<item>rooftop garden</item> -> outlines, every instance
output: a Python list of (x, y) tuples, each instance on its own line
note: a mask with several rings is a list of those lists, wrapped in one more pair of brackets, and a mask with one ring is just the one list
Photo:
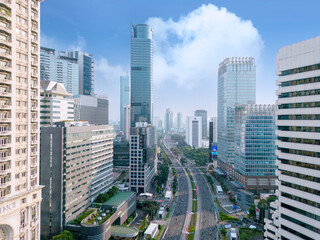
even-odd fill
[(105, 193), (99, 194), (96, 200), (94, 201), (97, 203), (103, 203), (107, 201), (112, 197), (118, 193), (118, 188), (115, 186), (114, 186)]
[(72, 223), (76, 224), (80, 224), (82, 220), (89, 216), (91, 214), (96, 210), (92, 209), (84, 212), (75, 219), (74, 219)]
[(83, 222), (83, 223), (88, 224), (99, 224), (99, 225), (103, 223), (111, 217), (114, 213), (113, 211), (107, 210), (105, 211), (96, 211), (95, 213), (91, 214), (87, 220), (88, 221)]

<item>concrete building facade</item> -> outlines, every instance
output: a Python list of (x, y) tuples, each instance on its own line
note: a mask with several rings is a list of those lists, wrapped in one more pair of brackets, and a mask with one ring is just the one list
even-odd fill
[(81, 122), (57, 122), (54, 127), (41, 127), (41, 162), (40, 183), (45, 186), (43, 190), (43, 204), (41, 210), (41, 239), (49, 239), (53, 236), (59, 234), (63, 229), (65, 225), (85, 210), (96, 198), (101, 193), (105, 192), (110, 188), (112, 183), (113, 159), (113, 127), (110, 125), (103, 125), (95, 126), (83, 121)]
[(130, 129), (130, 163), (129, 174), (130, 190), (139, 193), (145, 193), (149, 191), (152, 180), (157, 171), (157, 165), (156, 142), (156, 138), (155, 127), (150, 126), (146, 123), (136, 123), (136, 127)]
[(81, 95), (77, 95), (72, 97), (74, 100), (75, 105), (74, 110), (75, 115), (74, 116), (75, 121), (79, 121), (82, 120), (87, 121), (91, 124), (101, 125), (105, 125), (109, 123), (109, 102), (107, 97), (105, 96), (95, 96)]
[(40, 218), (41, 188), (39, 184), (39, 143), (40, 131), (39, 127), (40, 79), (40, 1), (34, 0), (19, 1), (15, 0), (2, 0), (0, 6), (0, 75), (0, 239), (9, 240), (25, 240), (29, 239), (40, 240)]
[(200, 117), (187, 117), (186, 126), (186, 141), (189, 146), (193, 147), (198, 148), (202, 146), (202, 118)]
[(62, 120), (74, 121), (74, 101), (71, 97), (72, 95), (66, 91), (63, 84), (52, 81), (41, 81), (40, 98), (40, 127), (53, 125), (54, 122), (64, 121)]
[(281, 48), (277, 55), (277, 70), (278, 79), (276, 82), (278, 86), (277, 94), (279, 99), (276, 101), (277, 107), (277, 118), (276, 122), (277, 128), (276, 132), (277, 138), (276, 144), (278, 148), (276, 153), (278, 158), (276, 174), (278, 178), (277, 183), (278, 189), (276, 192), (278, 199), (274, 204), (275, 210), (272, 216), (273, 220), (265, 219), (265, 232), (264, 237), (267, 239), (295, 239), (300, 240), (305, 239), (309, 240), (320, 239), (320, 165), (320, 58), (320, 37), (316, 37), (311, 39)]

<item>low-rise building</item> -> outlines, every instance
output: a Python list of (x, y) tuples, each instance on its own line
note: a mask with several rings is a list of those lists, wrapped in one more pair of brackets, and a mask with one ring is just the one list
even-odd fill
[[(127, 239), (134, 239), (138, 234), (138, 230), (133, 228), (128, 228), (121, 226), (136, 209), (136, 193), (132, 192), (120, 192), (113, 196), (109, 200), (102, 204), (100, 208), (88, 208), (85, 212), (81, 214), (74, 220), (70, 222), (66, 225), (66, 229), (72, 232), (76, 240), (89, 240), (93, 239), (100, 240), (107, 240), (113, 235), (114, 238)], [(86, 216), (83, 220), (82, 216)], [(117, 228), (112, 228), (113, 225)]]
[(156, 223), (150, 223), (150, 224), (144, 233), (144, 235), (147, 239), (148, 237), (151, 238), (156, 238), (159, 231), (158, 228), (158, 224)]

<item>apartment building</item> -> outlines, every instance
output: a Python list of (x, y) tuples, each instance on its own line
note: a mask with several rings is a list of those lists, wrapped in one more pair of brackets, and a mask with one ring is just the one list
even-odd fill
[(39, 184), (39, 139), (40, 135), (39, 124), (40, 81), (39, 74), (40, 66), (39, 62), (40, 42), (40, 0), (2, 0), (0, 6), (0, 105), (0, 226), (0, 239), (11, 240), (33, 240), (40, 239), (40, 218), (41, 188)]

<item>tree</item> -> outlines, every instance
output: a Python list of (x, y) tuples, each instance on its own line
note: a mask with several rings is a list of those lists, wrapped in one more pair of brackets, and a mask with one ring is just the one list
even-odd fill
[(52, 240), (74, 240), (73, 236), (71, 232), (67, 230), (64, 231), (60, 233), (60, 234), (53, 237), (52, 236)]
[(255, 216), (255, 206), (256, 205), (252, 204), (249, 209), (249, 215), (251, 216)]
[(162, 225), (159, 224), (158, 227), (159, 232), (162, 228)]
[(222, 228), (221, 231), (222, 235), (226, 235), (227, 231), (225, 228)]

